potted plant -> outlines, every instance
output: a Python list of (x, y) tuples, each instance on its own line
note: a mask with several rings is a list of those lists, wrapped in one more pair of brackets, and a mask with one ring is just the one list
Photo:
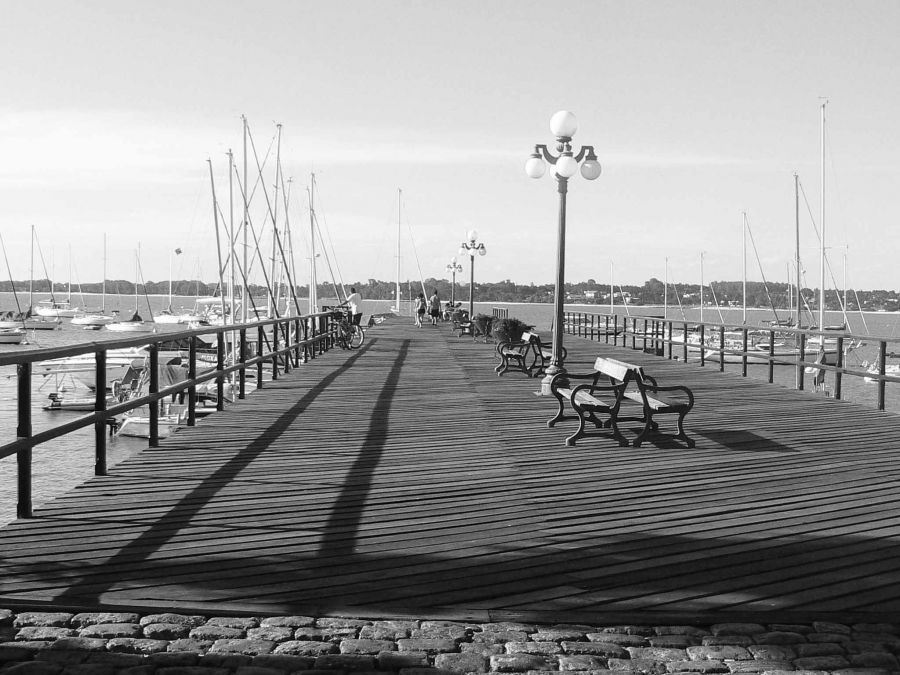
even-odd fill
[(479, 335), (483, 335), (486, 341), (491, 335), (491, 331), (494, 318), (493, 316), (484, 314), (477, 314), (472, 320), (474, 330), (473, 333), (473, 337)]
[(508, 342), (513, 343), (521, 341), (523, 333), (532, 329), (534, 326), (528, 325), (516, 318), (505, 318), (494, 322), (493, 327), (493, 335), (498, 343)]

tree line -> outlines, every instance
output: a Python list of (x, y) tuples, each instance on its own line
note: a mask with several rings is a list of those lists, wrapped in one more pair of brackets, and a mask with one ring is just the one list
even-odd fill
[[(700, 306), (700, 284), (664, 283), (654, 277), (640, 285), (616, 285), (613, 294), (614, 304), (645, 305)], [(498, 282), (481, 282), (474, 285), (474, 300), (481, 302), (553, 303), (555, 284), (519, 284), (508, 279)], [(790, 308), (797, 292), (786, 283), (747, 282), (747, 307)], [(847, 292), (847, 309), (900, 311), (900, 301), (895, 291), (879, 289)], [(703, 302), (704, 306), (737, 307), (743, 306), (743, 281), (715, 281), (703, 287)], [(610, 287), (589, 279), (582, 282), (573, 282), (565, 284), (566, 302), (605, 305), (610, 305)], [(436, 290), (441, 298), (467, 302), (469, 297), (469, 283), (456, 283), (451, 290), (450, 280), (430, 278), (424, 281), (424, 291), (427, 298)], [(369, 279), (344, 284), (345, 288), (354, 287), (367, 299), (394, 300), (396, 282)], [(184, 297), (220, 295), (218, 284), (192, 280), (179, 280), (172, 283), (172, 294)], [(106, 280), (107, 294), (134, 295), (136, 290), (133, 280)], [(150, 281), (137, 287), (138, 294), (168, 295), (169, 281)], [(401, 282), (401, 296), (404, 301), (423, 291), (423, 283), (417, 280)], [(844, 294), (832, 290), (826, 293), (826, 309), (840, 310)], [(343, 294), (334, 285), (327, 283), (317, 286), (319, 298), (332, 298)], [(805, 303), (811, 308), (818, 308), (818, 289), (806, 288), (802, 290)], [(40, 279), (33, 282), (33, 292), (45, 295), (51, 293), (50, 280)], [(102, 282), (80, 284), (79, 292), (97, 294), (103, 291)], [(68, 284), (55, 282), (51, 288), (54, 295), (67, 297)], [(264, 285), (250, 284), (249, 289), (254, 298), (267, 295)], [(28, 294), (30, 281), (15, 281), (15, 292)], [(308, 286), (300, 285), (293, 290), (298, 297), (308, 297)], [(9, 281), (0, 281), (0, 292), (12, 292), (13, 284)], [(78, 292), (73, 288), (71, 294), (77, 298)]]

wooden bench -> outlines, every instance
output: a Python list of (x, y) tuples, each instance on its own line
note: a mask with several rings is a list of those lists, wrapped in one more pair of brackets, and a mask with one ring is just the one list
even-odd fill
[[(685, 442), (688, 447), (694, 447), (695, 443), (685, 434), (683, 421), (694, 405), (694, 396), (689, 388), (682, 386), (660, 386), (655, 379), (644, 372), (641, 366), (601, 357), (595, 361), (594, 372), (583, 375), (562, 374), (555, 376), (551, 382), (551, 391), (558, 401), (559, 409), (556, 416), (547, 423), (551, 428), (556, 422), (565, 419), (579, 419), (579, 427), (576, 433), (566, 439), (566, 445), (574, 445), (577, 439), (588, 435), (584, 428), (588, 420), (599, 428), (612, 429), (613, 436), (622, 445), (628, 444), (618, 427), (620, 422), (637, 421), (645, 425), (634, 441), (634, 447), (639, 447), (651, 432), (658, 432), (659, 426), (653, 416), (664, 414), (677, 414), (677, 433), (674, 438)], [(575, 415), (564, 415), (564, 400), (569, 400)], [(568, 380), (590, 380), (589, 384), (572, 387)], [(629, 415), (628, 410), (640, 405), (640, 414)], [(609, 419), (604, 423), (597, 417), (598, 413), (609, 415)], [(608, 384), (600, 384), (604, 379)], [(602, 399), (598, 394), (606, 394)]]
[[(499, 376), (513, 368), (525, 373), (530, 377), (535, 377), (544, 373), (546, 367), (552, 362), (552, 350), (542, 343), (540, 336), (536, 333), (530, 332), (524, 332), (520, 341), (516, 342), (502, 342), (497, 345), (497, 351), (501, 362), (495, 369)], [(563, 347), (562, 359), (566, 359), (566, 351)]]

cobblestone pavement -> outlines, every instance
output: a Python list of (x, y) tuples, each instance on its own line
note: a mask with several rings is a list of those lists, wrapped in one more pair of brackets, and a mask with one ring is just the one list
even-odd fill
[(900, 673), (900, 626), (892, 624), (782, 624), (728, 623), (708, 625), (542, 625), (504, 622), (483, 624), (443, 621), (379, 620), (293, 616), (263, 617), (214, 617), (178, 614), (23, 612), (0, 609), (0, 675), (23, 673), (39, 675), (343, 675), (348, 674), (445, 675), (467, 673), (600, 673), (660, 675), (664, 673), (714, 674), (718, 673), (880, 675)]

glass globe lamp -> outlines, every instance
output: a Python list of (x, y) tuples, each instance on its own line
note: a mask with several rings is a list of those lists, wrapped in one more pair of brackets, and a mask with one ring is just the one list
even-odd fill
[(557, 112), (551, 117), (550, 124), (551, 131), (556, 138), (572, 138), (576, 132), (578, 127), (576, 118), (574, 114), (568, 111), (563, 110)]

